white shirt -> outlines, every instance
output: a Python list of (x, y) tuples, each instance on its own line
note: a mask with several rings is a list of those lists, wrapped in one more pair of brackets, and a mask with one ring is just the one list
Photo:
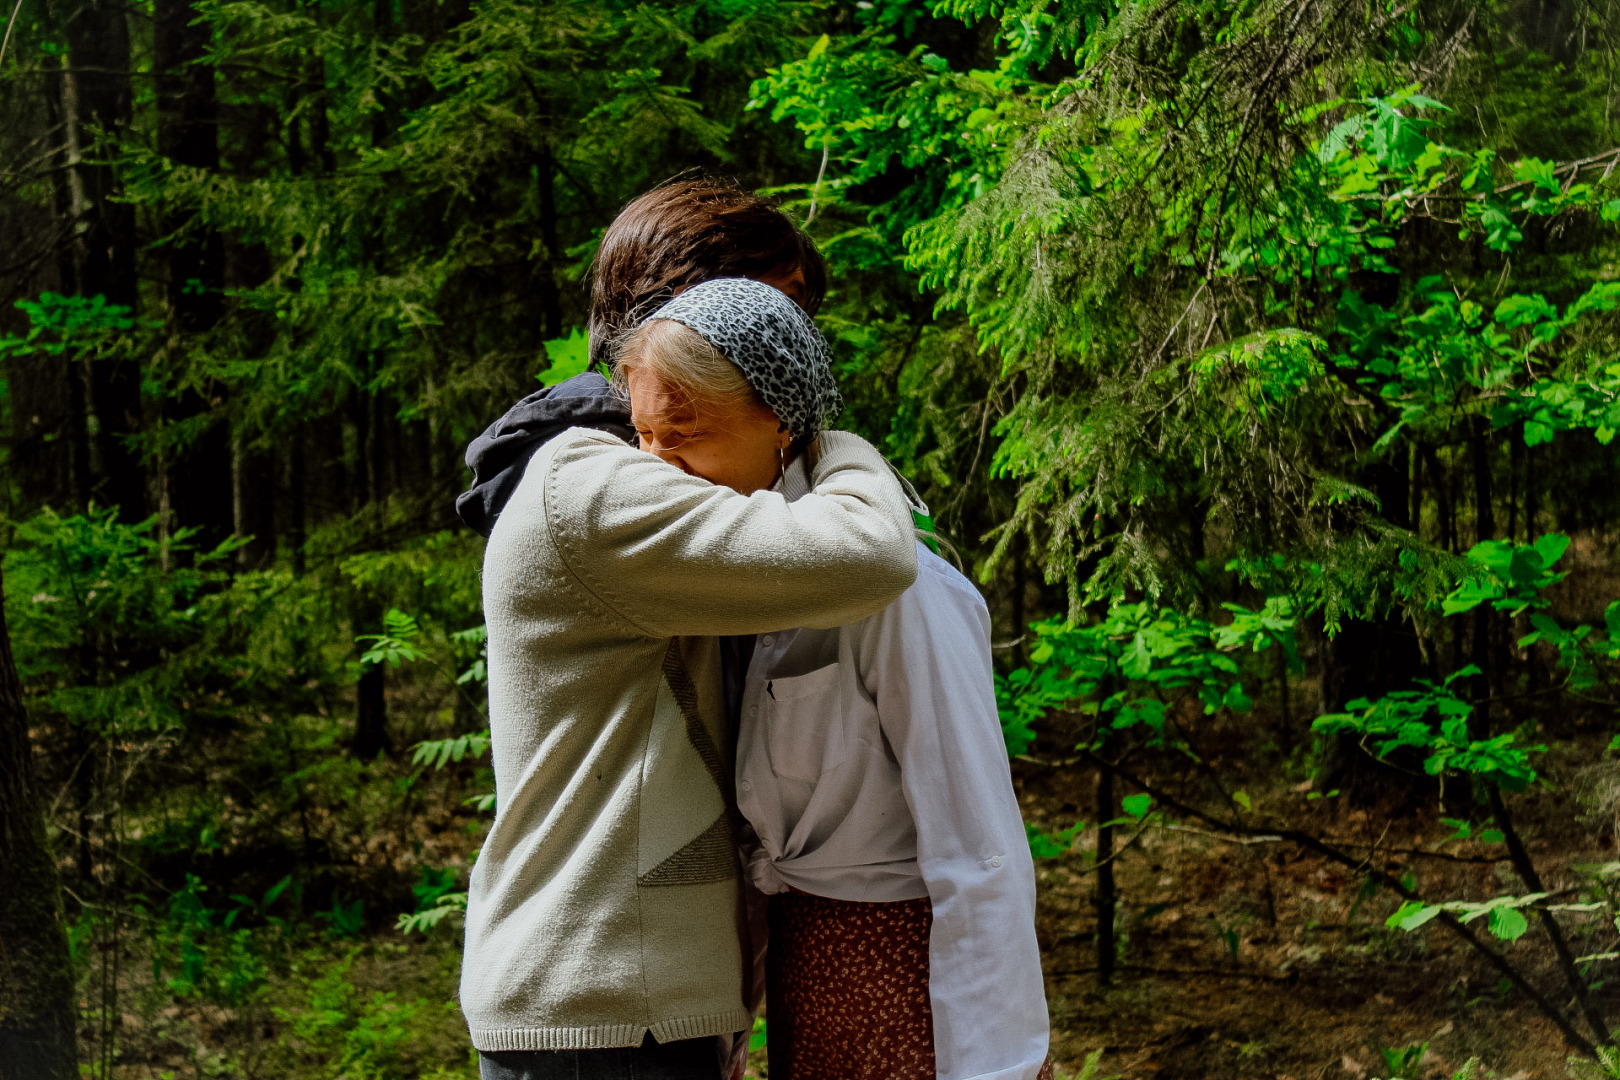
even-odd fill
[[(738, 805), (752, 828), (744, 831), (750, 878), (765, 893), (783, 892), (787, 886), (820, 896), (855, 901), (931, 900), (930, 989), (939, 1080), (1033, 1080), (1048, 1052), (1049, 1027), (1035, 926), (1035, 876), (994, 702), (987, 607), (971, 583), (941, 558), (919, 545), (917, 582), (882, 613), (830, 630), (800, 629), (760, 636), (750, 664), (742, 701), (737, 763)], [(791, 500), (803, 487), (802, 469), (794, 468), (781, 486)]]

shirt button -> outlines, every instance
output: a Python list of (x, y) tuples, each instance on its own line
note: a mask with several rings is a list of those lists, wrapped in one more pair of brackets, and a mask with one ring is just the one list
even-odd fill
[(997, 856), (991, 859), (990, 863), (992, 867), (998, 868), (1002, 865), (1002, 861), (1001, 857)]
[(747, 780), (744, 780), (740, 782), (739, 788), (744, 792), (751, 791), (751, 782)]
[(773, 646), (773, 638), (770, 636), (766, 636), (761, 639), (761, 645), (767, 648)]

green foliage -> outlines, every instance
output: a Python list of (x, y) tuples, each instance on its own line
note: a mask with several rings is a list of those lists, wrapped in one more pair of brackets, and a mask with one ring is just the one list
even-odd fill
[(1304, 666), (1297, 645), (1297, 620), (1292, 599), (1285, 596), (1267, 597), (1262, 608), (1256, 611), (1231, 602), (1222, 603), (1222, 608), (1232, 614), (1232, 622), (1214, 629), (1214, 644), (1223, 649), (1231, 649), (1247, 644), (1256, 654), (1274, 646), (1280, 647), (1289, 671), (1303, 672)]
[(1489, 932), (1498, 939), (1506, 941), (1516, 940), (1528, 930), (1528, 922), (1520, 909), (1545, 899), (1546, 893), (1534, 893), (1521, 896), (1504, 896), (1480, 903), (1456, 901), (1439, 904), (1427, 904), (1417, 901), (1406, 901), (1385, 921), (1388, 928), (1412, 931), (1421, 927), (1444, 911), (1454, 913), (1463, 924), (1485, 916)]
[(21, 300), (15, 305), (28, 318), (29, 328), (24, 336), (0, 335), (0, 359), (36, 355), (77, 359), (92, 358), (106, 354), (126, 341), (124, 336), (136, 326), (129, 307), (108, 303), (105, 297), (66, 296), (43, 291), (36, 301)]
[[(1421, 755), (1425, 772), (1431, 776), (1461, 774), (1520, 793), (1538, 778), (1528, 755), (1546, 750), (1546, 746), (1520, 746), (1513, 731), (1476, 739), (1471, 732), (1472, 706), (1452, 688), (1483, 673), (1471, 664), (1439, 681), (1417, 680), (1417, 689), (1393, 691), (1375, 701), (1363, 697), (1346, 703), (1346, 712), (1321, 715), (1312, 726), (1321, 735), (1353, 735), (1380, 760), (1403, 747)], [(1468, 552), (1469, 575), (1445, 599), (1441, 608), (1446, 617), (1468, 613), (1483, 605), (1513, 617), (1528, 614), (1535, 631), (1519, 639), (1520, 648), (1544, 641), (1556, 645), (1573, 685), (1586, 686), (1595, 682), (1594, 654), (1582, 644), (1590, 637), (1590, 626), (1567, 630), (1542, 613), (1549, 602), (1541, 592), (1567, 576), (1550, 568), (1566, 553), (1569, 537), (1551, 533), (1526, 546), (1495, 540), (1481, 542)], [(1454, 822), (1462, 839), (1470, 835), (1467, 822)]]
[(360, 643), (371, 643), (361, 657), (361, 665), (366, 666), (384, 665), (397, 668), (404, 662), (426, 659), (428, 654), (414, 642), (421, 632), (414, 617), (391, 608), (384, 616), (384, 631), (380, 634), (358, 635), (356, 641)]
[[(998, 706), (1010, 752), (1019, 754), (1034, 736), (1033, 725), (1053, 709), (1071, 709), (1095, 720), (1095, 743), (1100, 746), (1111, 732), (1122, 732), (1141, 725), (1150, 730), (1154, 745), (1165, 740), (1171, 705), (1177, 696), (1196, 698), (1206, 716), (1224, 708), (1245, 713), (1251, 705), (1241, 686), (1238, 665), (1228, 652), (1254, 644), (1262, 634), (1273, 633), (1257, 618), (1239, 628), (1225, 627), (1218, 643), (1216, 629), (1206, 622), (1143, 603), (1114, 605), (1101, 621), (1085, 627), (1055, 619), (1032, 625), (1038, 641), (1029, 653), (1033, 665), (996, 678)], [(1269, 618), (1277, 633), (1283, 633), (1287, 619), (1274, 608)]]
[[(1027, 76), (1029, 54), (1008, 56), (996, 69), (953, 72), (949, 61), (926, 48), (896, 49), (899, 38), (885, 22), (893, 13), (873, 7), (857, 18), (867, 25), (863, 33), (837, 41), (824, 34), (802, 59), (781, 66), (753, 85), (752, 107), (770, 107), (772, 120), (791, 122), (805, 136), (805, 146), (844, 166), (833, 183), (812, 189), (816, 198), (826, 198), (879, 177), (893, 165), (919, 174), (913, 184), (929, 193), (929, 210), (957, 208), (982, 195), (1001, 170), (1021, 128), (1037, 118), (1046, 99), (1042, 88)], [(896, 242), (910, 221), (900, 212), (881, 214), (874, 223), (880, 235)]]
[(1553, 534), (1539, 538), (1533, 545), (1518, 546), (1510, 542), (1490, 540), (1481, 542), (1468, 552), (1467, 558), (1473, 570), (1480, 575), (1464, 581), (1444, 602), (1442, 610), (1448, 616), (1470, 611), (1482, 603), (1489, 603), (1493, 609), (1517, 616), (1528, 610), (1545, 608), (1548, 602), (1540, 596), (1540, 591), (1564, 578), (1567, 574), (1554, 572), (1549, 568), (1560, 559), (1570, 543), (1568, 536)]
[(456, 875), (453, 870), (423, 867), (421, 880), (412, 888), (416, 899), (416, 910), (410, 914), (401, 913), (395, 927), (404, 934), (415, 931), (426, 934), (446, 918), (465, 913), (468, 893), (456, 890)]
[(414, 1074), (413, 1061), (419, 1040), (414, 1028), (423, 1014), (440, 1007), (420, 999), (402, 1000), (396, 992), (376, 990), (364, 995), (350, 980), (358, 950), (351, 950), (347, 956), (329, 965), (309, 982), (307, 1003), (300, 1007), (277, 1007), (274, 1014), (288, 1026), (289, 1034), (301, 1056), (319, 1064), (320, 1075), (333, 1078), (362, 1076), (379, 1080), (402, 1080)]
[(1592, 626), (1584, 625), (1567, 628), (1551, 617), (1537, 610), (1528, 616), (1533, 631), (1519, 639), (1518, 644), (1522, 649), (1542, 642), (1552, 645), (1558, 650), (1559, 663), (1568, 673), (1568, 686), (1574, 690), (1586, 690), (1601, 682), (1613, 684), (1601, 661), (1620, 661), (1620, 601), (1613, 601), (1605, 608), (1604, 631), (1599, 635)]
[(90, 508), (88, 512), (64, 517), (48, 509), (16, 526), (14, 540), (4, 556), (9, 621), (22, 677), (46, 689), (36, 699), (36, 708), (97, 733), (151, 736), (181, 725), (187, 702), (209, 682), (226, 675), (213, 652), (238, 597), (219, 592), (229, 579), (228, 560), (239, 543), (229, 540), (207, 551), (194, 547), (195, 532), (183, 530), (166, 538), (157, 535), (155, 518), (131, 525), (118, 521), (116, 508)]
[(466, 758), (480, 758), (488, 752), (490, 741), (488, 729), (482, 732), (466, 734), (442, 740), (424, 740), (413, 749), (412, 764), (430, 764), (436, 769), (444, 769), (449, 762), (459, 762)]
[[(1025, 826), (1027, 840), (1032, 857), (1038, 861), (1060, 858), (1074, 851), (1082, 835), (1093, 827), (1081, 820), (1066, 828), (1049, 831), (1027, 822)], [(1159, 823), (1157, 815), (1149, 817), (1153, 799), (1145, 793), (1133, 793), (1119, 800), (1125, 815), (1099, 824), (1109, 826), (1125, 824), (1136, 825), (1140, 829)], [(1083, 856), (1089, 863), (1094, 857), (1088, 852)]]
[(334, 896), (331, 907), (325, 911), (316, 912), (316, 917), (325, 921), (331, 933), (337, 938), (357, 938), (365, 927), (363, 900), (356, 899), (347, 903), (340, 894)]
[(1043, 830), (1032, 823), (1025, 824), (1028, 843), (1032, 857), (1038, 860), (1057, 858), (1071, 852), (1079, 836), (1089, 828), (1085, 822), (1079, 821), (1070, 827), (1054, 831)]
[[(224, 1007), (240, 1007), (262, 996), (268, 975), (267, 960), (255, 930), (233, 925), (244, 908), (256, 906), (249, 900), (224, 913), (207, 906), (202, 899), (208, 888), (196, 876), (187, 874), (185, 886), (169, 898), (164, 920), (158, 925), (153, 944), (153, 972), (177, 998), (196, 998)], [(263, 896), (262, 908), (270, 908), (289, 883), (286, 878)], [(172, 975), (165, 972), (166, 960), (172, 961)]]
[(1410, 1044), (1402, 1048), (1382, 1048), (1381, 1053), (1385, 1067), (1388, 1071), (1388, 1080), (1416, 1080), (1422, 1074), (1422, 1063), (1428, 1052), (1428, 1042)]
[[(416, 899), (415, 911), (399, 914), (395, 927), (404, 934), (429, 932), (447, 918), (465, 914), (468, 893), (456, 890), (456, 874), (451, 870), (423, 867), (421, 880), (412, 888)], [(379, 635), (363, 635), (355, 640), (373, 643), (361, 659), (362, 665), (387, 663), (395, 667), (423, 659), (450, 674), (415, 643), (422, 631), (416, 619), (393, 608), (384, 616), (385, 632)], [(483, 758), (490, 751), (490, 733), (487, 727), (483, 731), (418, 742), (413, 749), (411, 763), (416, 766), (431, 766), (436, 772), (462, 760)], [(468, 684), (485, 684), (487, 627), (481, 626), (448, 635), (452, 650), (475, 657), (453, 682), (461, 693)], [(494, 792), (473, 795), (463, 801), (482, 813), (492, 812), (495, 802)]]
[(1506, 895), (1482, 902), (1455, 901), (1437, 904), (1408, 900), (1387, 918), (1385, 926), (1410, 932), (1428, 923), (1444, 911), (1454, 915), (1465, 924), (1483, 917), (1487, 919), (1487, 929), (1495, 938), (1505, 941), (1515, 941), (1526, 933), (1529, 925), (1523, 909), (1534, 907), (1552, 911), (1583, 913), (1603, 910), (1608, 906), (1602, 903), (1544, 904), (1547, 893), (1533, 893), (1518, 896)]
[(462, 653), (468, 654), (465, 669), (456, 679), (458, 686), (473, 683), (479, 685), (487, 685), (487, 626), (480, 626), (452, 633), (450, 637), (453, 646)]
[(1217, 921), (1215, 925), (1216, 936), (1220, 944), (1224, 947), (1230, 960), (1234, 963), (1238, 962), (1242, 943), (1242, 936), (1238, 927), (1224, 925)]
[[(1441, 817), (1439, 822), (1455, 830), (1449, 840), (1466, 840), (1475, 838), (1473, 824), (1465, 820)], [(1477, 838), (1480, 843), (1491, 844), (1500, 844), (1504, 842), (1504, 835), (1499, 829), (1487, 828), (1479, 831)]]
[(543, 342), (548, 365), (538, 376), (544, 386), (555, 385), (582, 373), (589, 367), (589, 341), (585, 333), (576, 327), (572, 329), (568, 337)]
[[(1107, 1077), (1102, 1076), (1100, 1063), (1104, 1050), (1097, 1050), (1088, 1053), (1080, 1071), (1068, 1080), (1119, 1080), (1118, 1075)], [(1058, 1073), (1060, 1077), (1065, 1074)]]
[[(414, 536), (404, 542), (352, 553), (346, 549), (364, 542), (346, 528), (338, 527), (311, 538), (313, 553), (327, 558), (329, 550), (344, 586), (357, 596), (423, 614), (430, 614), (443, 625), (465, 625), (477, 617), (480, 602), (478, 573), (483, 543), (463, 531), (441, 530)], [(458, 646), (477, 644), (468, 639), (455, 642)]]
[[(0, 420), (27, 432), (19, 386), (79, 417), (89, 458), (115, 446), (95, 425), (130, 420), (156, 506), (189, 446), (231, 447), (241, 529), (273, 521), (283, 535), (221, 547), (165, 518), (144, 522), (7, 486), (21, 519), (6, 552), (9, 615), (60, 827), (92, 822), (88, 880), (139, 880), (165, 994), (238, 1011), (244, 1030), (274, 1001), (284, 1058), (245, 1071), (386, 1077), (419, 1072), (411, 1037), (439, 1008), (371, 991), (361, 967), (365, 912), (397, 910), (408, 947), (463, 908), (453, 847), (491, 809), (481, 688), (487, 678), (475, 538), (443, 528), (458, 446), (522, 393), (586, 369), (586, 272), (601, 230), (627, 198), (695, 164), (772, 188), (830, 256), (832, 288), (822, 315), (849, 408), (840, 422), (880, 440), (923, 490), (997, 618), (1038, 624), (996, 686), (1008, 751), (1061, 740), (1163, 789), (1162, 805), (1135, 788), (1089, 824), (1144, 835), (1190, 807), (1222, 844), (1250, 829), (1342, 836), (1336, 759), (1357, 742), (1395, 769), (1445, 782), (1447, 843), (1505, 844), (1511, 825), (1474, 804), (1494, 787), (1540, 799), (1540, 772), (1596, 756), (1570, 724), (1617, 700), (1620, 601), (1586, 595), (1602, 574), (1567, 578), (1567, 535), (1591, 565), (1612, 522), (1620, 389), (1613, 273), (1620, 212), (1610, 88), (1617, 27), (1590, 5), (1562, 44), (1524, 30), (1522, 6), (1034, 2), (753, 3), (365, 5), (212, 0), (194, 6), (218, 98), (219, 169), (171, 158), (149, 32), (134, 34), (135, 117), (122, 131), (81, 132), (137, 222), (137, 304), (32, 292), (0, 334)], [(57, 142), (56, 98), (28, 103), (2, 141), (7, 197), (72, 241), (95, 213), (62, 213), (88, 169), (55, 155), (40, 173), (12, 171)], [(411, 755), (357, 762), (347, 752), (357, 662), (386, 672), (392, 735)], [(0, 92), (78, 71), (48, 10), (27, 8)], [(1514, 941), (1539, 901), (1519, 895), (1404, 907), (1397, 926), (1446, 911)], [(1069, 809), (1028, 833), (1036, 857), (1096, 867)], [(231, 255), (228, 282), (171, 282), (177, 245), (218, 240)], [(141, 387), (127, 418), (105, 411), (97, 380), (134, 371)], [(20, 250), (30, 291), (85, 254)], [(1300, 675), (1335, 707), (1309, 727), (1294, 711)], [(172, 286), (218, 302), (218, 319), (179, 318)], [(115, 924), (81, 914), (74, 948), (90, 957)], [(1235, 963), (1242, 940), (1226, 915), (1216, 931)], [(1376, 846), (1365, 870), (1406, 874)]]
[(584, 336), (567, 328), (585, 322), (584, 278), (598, 231), (625, 200), (698, 160), (726, 163), (741, 150), (786, 143), (742, 114), (746, 81), (797, 45), (812, 9), (795, 3), (624, 5), (597, 2), (536, 8), (513, 0), (486, 0), (459, 15), (397, 12), (378, 23), (363, 5), (318, 10), (292, 3), (211, 0), (197, 5), (221, 99), (242, 116), (286, 116), (287, 122), (243, 168), (211, 172), (178, 166), (147, 143), (125, 143), (121, 165), (129, 198), (146, 212), (185, 217), (192, 232), (211, 228), (256, 246), (276, 272), (232, 288), (221, 324), (181, 342), (152, 373), (151, 392), (176, 398), (199, 386), (228, 387), (228, 408), (212, 418), (253, 446), (270, 447), (292, 430), (337, 415), (352, 399), (377, 397), (404, 419), (425, 419), (462, 438), (488, 424), (490, 402), (517, 396), (539, 368), (550, 382), (584, 368)]
[[(1238, 665), (1229, 652), (1257, 651), (1274, 640), (1292, 641), (1292, 618), (1286, 604), (1267, 604), (1264, 615), (1233, 605), (1242, 621), (1221, 628), (1143, 603), (1114, 605), (1103, 620), (1085, 627), (1054, 619), (1030, 626), (1037, 642), (1030, 650), (1031, 666), (996, 677), (998, 709), (1009, 754), (1020, 755), (1035, 737), (1035, 726), (1053, 711), (1069, 711), (1090, 724), (1082, 749), (1120, 753), (1119, 740), (1136, 734), (1148, 748), (1170, 747), (1191, 755), (1186, 735), (1172, 720), (1181, 702), (1197, 702), (1206, 717), (1223, 710), (1246, 713), (1252, 705), (1242, 689)], [(1071, 851), (1088, 824), (1080, 822), (1053, 833), (1025, 823), (1031, 852), (1036, 859), (1055, 859)], [(1099, 825), (1133, 824), (1146, 829), (1153, 798), (1141, 792), (1125, 795), (1120, 804), (1126, 817), (1103, 821)]]
[(1597, 1050), (1596, 1060), (1577, 1058), (1568, 1059), (1568, 1075), (1574, 1080), (1615, 1080), (1620, 1077), (1620, 1048), (1609, 1046), (1599, 1046)]
[[(1323, 608), (1330, 622), (1399, 604), (1418, 613), (1451, 588), (1445, 555), (1387, 522), (1387, 508), (1359, 476), (1418, 447), (1447, 443), (1479, 416), (1495, 427), (1521, 426), (1530, 445), (1579, 429), (1610, 439), (1615, 376), (1596, 339), (1620, 292), (1606, 280), (1560, 281), (1563, 304), (1534, 289), (1503, 288), (1514, 255), (1543, 222), (1610, 220), (1611, 187), (1584, 179), (1581, 168), (1454, 138), (1446, 106), (1393, 76), (1449, 34), (1420, 14), (1358, 24), (1342, 13), (1285, 14), (1286, 7), (1065, 5), (1053, 12), (997, 3), (944, 7), (959, 18), (1000, 18), (995, 66), (960, 72), (924, 49), (904, 49), (882, 5), (755, 86), (755, 98), (843, 169), (825, 186), (841, 197), (885, 176), (900, 193), (866, 209), (866, 232), (905, 242), (906, 262), (940, 298), (939, 311), (965, 313), (980, 348), (1000, 358), (1002, 397), (991, 473), (1018, 482), (1018, 500), (983, 571), (990, 572), (1022, 536), (1036, 542), (1050, 579), (1068, 579), (1072, 596), (1107, 599), (1130, 589), (1180, 602), (1208, 602), (1200, 533), (1222, 536), (1228, 559), (1286, 558), (1325, 571), (1288, 582), (1304, 609)], [(1275, 72), (1261, 111), (1227, 76), (1235, 69)], [(1433, 232), (1444, 226), (1479, 268), (1462, 270)], [(1397, 300), (1370, 299), (1368, 276), (1398, 276)], [(1340, 43), (1307, 66), (1294, 51), (1304, 39)], [(1363, 67), (1371, 41), (1401, 40), (1395, 54)], [(1157, 49), (1177, 57), (1166, 65), (1132, 60)], [(1050, 76), (1054, 56), (1073, 60), (1073, 75)], [(1401, 575), (1382, 573), (1399, 556)]]
[(1404, 747), (1421, 754), (1423, 769), (1428, 775), (1463, 774), (1517, 792), (1525, 790), (1537, 777), (1528, 755), (1546, 750), (1544, 746), (1524, 747), (1517, 744), (1515, 733), (1507, 732), (1483, 739), (1470, 737), (1469, 720), (1474, 708), (1453, 690), (1453, 684), (1479, 674), (1472, 665), (1450, 675), (1441, 684), (1418, 679), (1420, 689), (1395, 691), (1375, 701), (1357, 699), (1347, 703), (1347, 712), (1319, 716), (1312, 729), (1323, 735), (1357, 735), (1372, 753), (1381, 759)]

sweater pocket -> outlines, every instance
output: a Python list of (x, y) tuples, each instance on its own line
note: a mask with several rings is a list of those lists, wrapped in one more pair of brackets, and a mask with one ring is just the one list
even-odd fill
[(767, 684), (764, 703), (766, 715), (767, 749), (772, 770), (777, 776), (814, 785), (823, 773), (840, 765), (849, 755), (840, 689), (839, 666), (834, 663), (802, 675), (771, 679)]

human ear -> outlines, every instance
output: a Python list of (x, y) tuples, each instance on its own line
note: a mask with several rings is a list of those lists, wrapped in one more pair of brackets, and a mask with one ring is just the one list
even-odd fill
[(785, 451), (792, 444), (793, 438), (790, 431), (785, 423), (780, 423), (776, 437), (779, 450)]

